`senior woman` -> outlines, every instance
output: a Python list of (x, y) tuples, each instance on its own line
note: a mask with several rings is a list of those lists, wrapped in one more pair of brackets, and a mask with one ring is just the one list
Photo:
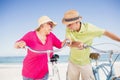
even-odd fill
[[(15, 47), (16, 48), (25, 48), (23, 47), (28, 46), (35, 50), (53, 50), (53, 47), (60, 48), (61, 48), (63, 44), (66, 41), (63, 41), (63, 43), (51, 32), (54, 26), (56, 26), (56, 23), (53, 21), (47, 16), (43, 16), (39, 18), (38, 23), (39, 26), (33, 31), (30, 31), (23, 36), (22, 38), (17, 41), (16, 40)], [(47, 80), (48, 78), (48, 67), (47, 62), (48, 62), (47, 58), (47, 54), (37, 54), (28, 50), (26, 57), (24, 58), (22, 72), (23, 80)]]

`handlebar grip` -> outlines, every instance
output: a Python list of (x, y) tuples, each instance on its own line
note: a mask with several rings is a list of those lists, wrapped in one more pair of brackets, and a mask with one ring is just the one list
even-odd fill
[(84, 43), (83, 48), (88, 48), (89, 47), (86, 43), (85, 45)]
[(69, 44), (70, 44), (70, 40), (68, 39), (66, 39), (66, 41), (63, 46), (64, 47), (68, 46), (66, 45)]

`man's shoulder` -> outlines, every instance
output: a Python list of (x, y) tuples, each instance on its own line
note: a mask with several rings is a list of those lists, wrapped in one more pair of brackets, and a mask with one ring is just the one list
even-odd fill
[(96, 28), (97, 26), (91, 23), (87, 22), (86, 23), (82, 23), (82, 25), (86, 28), (91, 28), (89, 29), (93, 28)]
[(94, 25), (88, 22), (84, 22), (82, 24), (85, 26), (87, 26)]

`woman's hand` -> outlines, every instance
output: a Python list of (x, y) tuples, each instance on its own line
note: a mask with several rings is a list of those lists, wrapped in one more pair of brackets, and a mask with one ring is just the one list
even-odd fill
[(62, 47), (69, 46), (70, 46), (71, 42), (69, 39), (65, 39), (62, 43)]
[(25, 48), (26, 44), (24, 41), (19, 41), (15, 43), (14, 47), (17, 48)]

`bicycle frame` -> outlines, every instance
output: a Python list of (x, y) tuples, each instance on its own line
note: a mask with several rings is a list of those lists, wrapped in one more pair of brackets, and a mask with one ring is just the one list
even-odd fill
[[(113, 79), (115, 77), (114, 67), (113, 69), (113, 67), (114, 63), (120, 54), (120, 51), (106, 50), (101, 50), (96, 48), (92, 46), (84, 45), (84, 48), (88, 48), (89, 47), (96, 51), (103, 53), (109, 53), (109, 63), (103, 63), (99, 65), (95, 65), (97, 66), (93, 67), (93, 71), (95, 78), (95, 80), (100, 80), (100, 76), (99, 71), (101, 69), (106, 77), (106, 80), (113, 80)], [(112, 57), (113, 53), (119, 53), (115, 60), (113, 61), (112, 62)], [(114, 79), (114, 80), (120, 80), (120, 78), (118, 78)], [(108, 68), (109, 68), (109, 69), (108, 70)]]

